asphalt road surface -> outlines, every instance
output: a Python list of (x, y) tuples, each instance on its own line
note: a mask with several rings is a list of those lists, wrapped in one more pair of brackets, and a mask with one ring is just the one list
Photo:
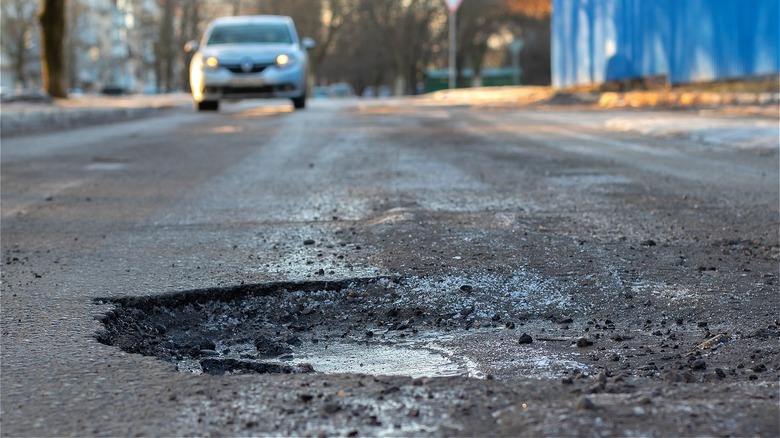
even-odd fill
[(599, 111), (575, 107), (519, 108), (408, 100), (366, 101), (313, 101), (305, 112), (275, 101), (228, 104), (216, 115), (173, 110), (151, 119), (2, 139), (2, 358), (0, 380), (2, 434), (7, 436), (348, 435), (554, 435), (696, 435), (779, 436), (778, 385), (780, 374), (778, 267), (778, 120), (686, 111)]

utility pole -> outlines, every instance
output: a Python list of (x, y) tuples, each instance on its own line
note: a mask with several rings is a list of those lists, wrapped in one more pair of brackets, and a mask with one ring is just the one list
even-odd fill
[(458, 8), (463, 0), (445, 0), (449, 11), (449, 89), (455, 89), (457, 86), (457, 70), (456, 57), (457, 35), (456, 14)]

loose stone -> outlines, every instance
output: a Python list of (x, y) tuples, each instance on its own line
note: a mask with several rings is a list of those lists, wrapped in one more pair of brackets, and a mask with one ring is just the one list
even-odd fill
[(593, 344), (593, 342), (589, 339), (585, 337), (582, 337), (578, 339), (576, 343), (577, 347), (582, 348), (586, 347), (594, 345)]

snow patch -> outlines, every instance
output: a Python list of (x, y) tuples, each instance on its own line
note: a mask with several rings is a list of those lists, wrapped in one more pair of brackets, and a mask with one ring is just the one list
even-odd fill
[(666, 115), (648, 116), (644, 114), (640, 117), (614, 117), (605, 121), (605, 129), (621, 132), (637, 132), (643, 135), (658, 137), (681, 137), (701, 143), (710, 145), (746, 149), (772, 149), (778, 147), (778, 129), (776, 121), (728, 118), (724, 119), (696, 116)]

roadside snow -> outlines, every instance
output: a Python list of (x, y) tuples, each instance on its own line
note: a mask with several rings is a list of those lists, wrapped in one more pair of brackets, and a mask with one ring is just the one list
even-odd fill
[(607, 130), (623, 132), (637, 132), (643, 135), (658, 137), (680, 137), (710, 145), (748, 149), (770, 149), (777, 148), (780, 136), (777, 121), (736, 118), (725, 118), (707, 117), (669, 113), (654, 115), (643, 114), (615, 117), (606, 120), (604, 125)]

